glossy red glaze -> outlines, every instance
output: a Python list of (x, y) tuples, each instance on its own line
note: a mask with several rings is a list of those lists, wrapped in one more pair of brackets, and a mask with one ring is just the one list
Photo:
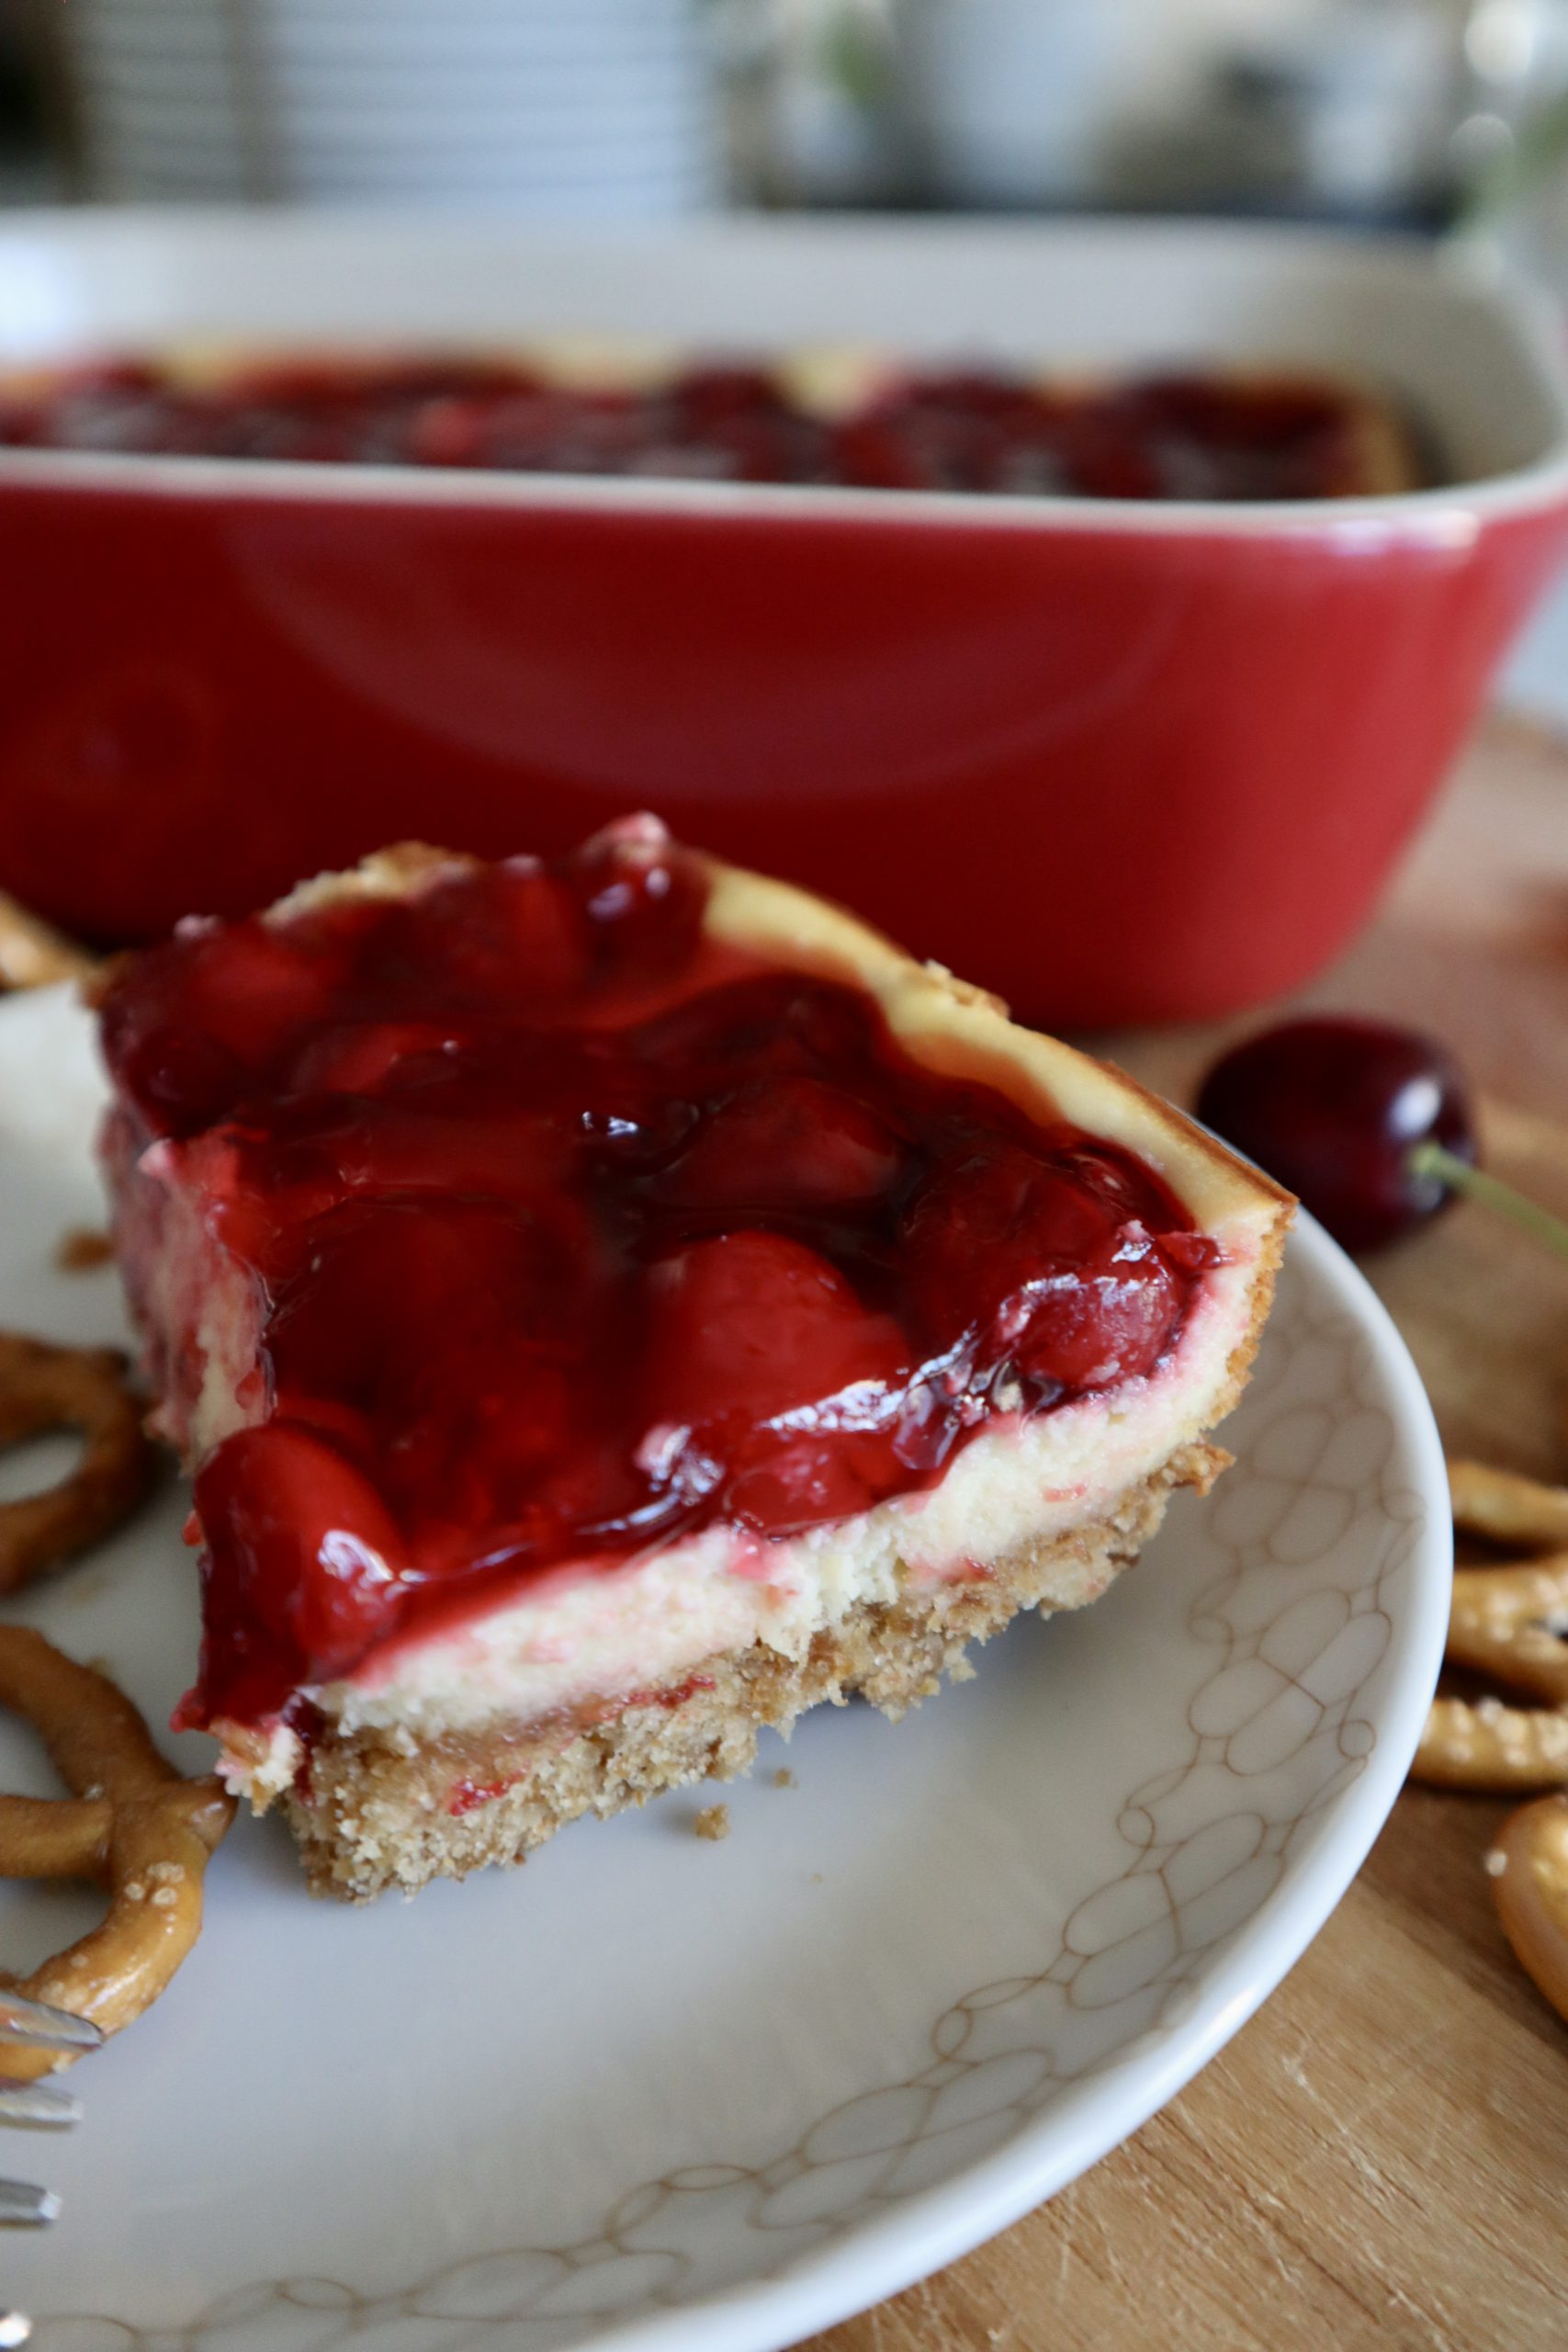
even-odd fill
[(559, 851), (627, 806), (649, 806), (721, 853), (816, 886), (1053, 1026), (1209, 1015), (1265, 1000), (1303, 981), (1359, 923), (1472, 719), (1495, 662), (1568, 537), (1562, 500), (1490, 515), (1446, 504), (1226, 529), (1066, 519), (1060, 508), (1026, 522), (949, 500), (940, 519), (781, 493), (572, 493), (505, 484), (455, 502), (428, 482), (376, 492), (323, 470), (315, 492), (253, 489), (247, 477), (123, 489), (7, 478), (0, 493), (7, 586), (0, 644), (0, 882), (66, 926), (104, 941), (154, 935), (190, 908), (236, 911), (400, 834), (423, 834), (495, 855), (526, 843)]
[(267, 1417), (220, 1443), (199, 1469), (195, 1494), (208, 1548), (202, 1678), (183, 1719), (272, 1714), (297, 1686), (350, 1672), (374, 1645), (501, 1598), (566, 1560), (615, 1556), (720, 1521), (764, 1543), (931, 1484), (989, 1414), (1035, 1410), (1150, 1373), (1172, 1346), (1197, 1280), (1217, 1254), (1152, 1170), (1065, 1124), (1039, 1125), (991, 1088), (929, 1072), (897, 1048), (868, 996), (716, 947), (701, 934), (702, 868), (637, 825), (549, 870), (527, 860), (443, 876), (410, 900), (343, 900), (276, 925), (190, 925), (118, 976), (103, 1008), (104, 1046), (122, 1099), (169, 1180), (197, 1193), (207, 1226), (259, 1283)]

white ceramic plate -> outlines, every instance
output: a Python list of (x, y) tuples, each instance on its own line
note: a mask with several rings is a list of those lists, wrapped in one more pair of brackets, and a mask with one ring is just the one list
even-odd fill
[[(1227, 1434), (1240, 1459), (1206, 1501), (1179, 1500), (1145, 1563), (1080, 1619), (1021, 1623), (977, 1658), (978, 1675), (895, 1728), (862, 1706), (809, 1716), (787, 1751), (771, 1737), (753, 1780), (728, 1790), (728, 1842), (699, 1842), (691, 1825), (714, 1789), (673, 1795), (637, 1816), (570, 1829), (527, 1868), (355, 1911), (307, 1899), (282, 1827), (242, 1822), (210, 1871), (207, 1931), (175, 1984), (148, 2018), (76, 2071), (87, 2119), (70, 2138), (6, 2135), (0, 2162), (64, 2192), (54, 2230), (5, 2240), (3, 2298), (34, 2313), (42, 2352), (560, 2352), (572, 2346), (763, 2352), (852, 2312), (957, 2256), (1073, 2178), (1173, 2095), (1284, 1975), (1354, 1874), (1404, 1774), (1441, 1652), (1449, 1561), (1442, 1463), (1424, 1395), (1394, 1330), (1345, 1258), (1311, 1227), (1295, 1241), (1256, 1378)], [(81, 1340), (122, 1329), (113, 1273), (60, 1274), (51, 1254), (62, 1227), (100, 1216), (85, 1144), (96, 1092), (83, 1014), (57, 992), (0, 1004), (0, 1323)], [(112, 1669), (159, 1723), (191, 1674), (197, 1618), (174, 1477), (131, 1528), (12, 1612)], [(75, 1892), (8, 1886), (0, 1928), (7, 1964), (28, 1967), (92, 1917)], [(51, 1792), (37, 1753), (6, 1725), (0, 1786)], [(199, 1767), (208, 1746), (189, 1737), (170, 1751)]]

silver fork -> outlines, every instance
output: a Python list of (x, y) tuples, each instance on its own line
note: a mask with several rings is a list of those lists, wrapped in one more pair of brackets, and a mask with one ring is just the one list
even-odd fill
[[(73, 2014), (0, 1989), (0, 2041), (52, 2051), (83, 2052), (98, 2045), (103, 2038), (98, 2027)], [(72, 2093), (47, 2080), (20, 2081), (0, 2075), (0, 2123), (45, 2128), (69, 2127), (80, 2119), (81, 2105)], [(0, 2224), (40, 2226), (54, 2221), (61, 2208), (56, 2193), (34, 2184), (0, 2178)], [(0, 2311), (0, 2352), (26, 2345), (31, 2324), (24, 2313)]]

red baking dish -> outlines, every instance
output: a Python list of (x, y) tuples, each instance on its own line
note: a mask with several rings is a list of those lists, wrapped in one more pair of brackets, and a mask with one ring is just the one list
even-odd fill
[(647, 805), (699, 842), (840, 896), (902, 938), (1059, 1026), (1211, 1015), (1260, 1001), (1303, 980), (1361, 922), (1477, 710), (1502, 650), (1568, 544), (1568, 388), (1550, 329), (1518, 291), (1416, 246), (1235, 226), (740, 220), (632, 236), (281, 216), (35, 214), (0, 230), (0, 359), (22, 363), (208, 334), (292, 343), (491, 342), (559, 329), (661, 335), (706, 351), (866, 341), (918, 356), (1049, 359), (1070, 370), (1271, 363), (1338, 371), (1393, 393), (1442, 451), (1447, 486), (1378, 499), (1222, 507), (0, 451), (0, 883), (95, 940), (143, 938), (191, 909), (233, 911), (400, 834), (489, 852), (562, 848), (610, 815)]

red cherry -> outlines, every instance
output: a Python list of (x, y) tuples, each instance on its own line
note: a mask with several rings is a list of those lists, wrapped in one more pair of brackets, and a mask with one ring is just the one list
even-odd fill
[(1029, 1285), (1009, 1301), (998, 1319), (1019, 1369), (1028, 1376), (1078, 1392), (1102, 1387), (1151, 1374), (1167, 1346), (1184, 1304), (1178, 1283), (1159, 1247), (1141, 1226), (1126, 1227), (1104, 1243), (1069, 1277), (1050, 1277)]
[(443, 991), (463, 1004), (555, 1002), (579, 989), (587, 977), (591, 949), (589, 931), (571, 888), (536, 860), (518, 857), (491, 868), (481, 889), (467, 873), (443, 879), (412, 901), (389, 910), (365, 946), (361, 976), (373, 990), (400, 984), (419, 1016), (433, 992)]
[(1113, 1234), (1118, 1219), (1084, 1186), (1071, 1182), (1016, 1145), (979, 1143), (958, 1159), (940, 1164), (917, 1192), (904, 1220), (910, 1284), (926, 1331), (938, 1347), (948, 1347), (977, 1316), (988, 1317), (1032, 1280), (1081, 1263)]
[(421, 1558), (429, 1521), (462, 1530), (513, 1518), (542, 1476), (577, 1442), (568, 1374), (583, 1351), (580, 1335), (593, 1318), (592, 1268), (555, 1222), (548, 1227), (523, 1211), (477, 1201), (444, 1203), (403, 1198), (350, 1203), (314, 1224), (310, 1265), (279, 1294), (267, 1333), (271, 1375), (281, 1412), (378, 1450), (378, 1476)]
[(656, 1197), (675, 1205), (718, 1206), (736, 1211), (870, 1203), (886, 1194), (899, 1171), (903, 1146), (889, 1125), (852, 1092), (807, 1077), (792, 1075), (746, 1088), (716, 1109), (656, 1188)]
[(170, 1133), (191, 1133), (222, 1116), (265, 1075), (296, 1049), (333, 984), (333, 967), (299, 940), (254, 918), (225, 926), (197, 920), (181, 925), (173, 940), (147, 953), (139, 965), (136, 1000), (111, 992), (104, 1015), (106, 1047), (118, 1066), (132, 1072), (135, 1085)]
[(820, 475), (826, 444), (824, 434), (806, 421), (784, 413), (740, 415), (716, 421), (694, 446), (710, 453), (724, 478), (760, 482), (809, 481)]
[(673, 401), (683, 425), (702, 431), (734, 419), (789, 413), (773, 377), (764, 368), (750, 365), (711, 362), (688, 368), (673, 388)]
[(1438, 1213), (1453, 1196), (1442, 1179), (1411, 1165), (1415, 1148), (1432, 1141), (1463, 1162), (1474, 1161), (1476, 1138), (1462, 1076), (1442, 1046), (1416, 1033), (1363, 1019), (1322, 1016), (1288, 1023), (1248, 1039), (1216, 1063), (1203, 1081), (1196, 1104), (1199, 1118), (1292, 1190), (1347, 1250), (1359, 1252), (1385, 1246)]
[(894, 1320), (865, 1306), (846, 1277), (816, 1250), (779, 1234), (744, 1230), (692, 1244), (658, 1263), (648, 1277), (653, 1326), (648, 1351), (647, 1394), (660, 1420), (699, 1426), (732, 1416), (754, 1422), (821, 1401), (857, 1381), (890, 1379), (908, 1363), (908, 1349)]
[(543, 389), (526, 390), (501, 396), (490, 403), (477, 453), (478, 463), (535, 470), (550, 467), (575, 419), (568, 397)]
[(443, 391), (419, 401), (404, 429), (404, 451), (411, 463), (432, 466), (474, 467), (485, 464), (494, 402), (490, 397)]
[(296, 1414), (306, 1398), (336, 1398), (369, 1417), (415, 1414), (451, 1383), (433, 1359), (432, 1332), (455, 1340), (461, 1358), (483, 1351), (492, 1332), (512, 1323), (520, 1332), (547, 1306), (560, 1305), (548, 1241), (524, 1214), (497, 1204), (373, 1198), (348, 1202), (312, 1221), (307, 1261), (277, 1291), (268, 1327), (267, 1346), (274, 1385)]
[(599, 976), (630, 984), (645, 983), (676, 968), (692, 951), (699, 931), (707, 886), (678, 852), (659, 820), (641, 816), (614, 823), (586, 843), (571, 861), (569, 878), (587, 920)]
[(868, 1509), (896, 1490), (901, 1481), (900, 1466), (879, 1435), (850, 1433), (832, 1428), (821, 1432), (758, 1432), (734, 1454), (723, 1495), (726, 1510), (737, 1521), (762, 1534), (784, 1535), (828, 1520), (852, 1516)]
[(235, 1622), (229, 1630), (244, 1640), (251, 1626), (284, 1642), (322, 1679), (351, 1666), (384, 1629), (399, 1598), (401, 1547), (396, 1528), (372, 1487), (330, 1442), (308, 1429), (280, 1419), (237, 1433), (218, 1448), (197, 1478), (196, 1507), (209, 1542), (220, 1543), (224, 1563), (223, 1591), (209, 1595)]
[(874, 413), (850, 419), (837, 428), (831, 439), (832, 481), (852, 487), (922, 490), (941, 487), (927, 452), (918, 447), (902, 422)]
[(335, 1195), (403, 1193), (438, 1200), (448, 1194), (507, 1201), (525, 1200), (542, 1215), (547, 1193), (570, 1200), (561, 1188), (572, 1164), (571, 1138), (547, 1112), (511, 1114), (505, 1104), (485, 1103), (475, 1109), (441, 1100), (442, 1089), (433, 1086), (373, 1097), (327, 1098), (309, 1131), (282, 1144), (265, 1163), (273, 1187), (299, 1184), (306, 1189), (291, 1205), (296, 1213), (312, 1214), (310, 1203), (328, 1170)]
[(342, 1023), (327, 1027), (308, 1039), (288, 1081), (292, 1091), (365, 1095), (381, 1091), (404, 1063), (451, 1050), (462, 1042), (450, 1023), (376, 1021)]
[(1168, 1342), (1183, 1304), (1171, 1264), (1144, 1219), (1158, 1220), (1159, 1204), (1153, 1188), (1093, 1146), (1069, 1146), (1043, 1161), (1010, 1144), (974, 1150), (959, 1167), (939, 1170), (916, 1199), (907, 1227), (915, 1287), (934, 1339), (947, 1344), (979, 1313), (983, 1355), (1006, 1354), (1026, 1376), (1069, 1389), (1093, 1388), (1150, 1372)]
[[(665, 1475), (719, 1487), (728, 1514), (762, 1532), (775, 1534), (863, 1510), (901, 1483), (901, 1467), (874, 1430), (888, 1385), (908, 1377), (909, 1351), (895, 1319), (866, 1308), (847, 1279), (816, 1251), (780, 1235), (743, 1231), (693, 1245), (653, 1268), (649, 1280), (652, 1318), (645, 1392), (658, 1429), (684, 1424), (697, 1435), (681, 1444)], [(843, 1397), (857, 1383), (866, 1385), (857, 1400)]]

